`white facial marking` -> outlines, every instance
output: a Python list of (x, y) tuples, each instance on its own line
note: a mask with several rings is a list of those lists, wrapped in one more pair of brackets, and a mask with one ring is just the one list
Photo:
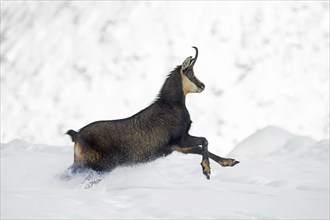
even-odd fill
[(199, 90), (198, 88), (194, 83), (190, 81), (188, 77), (181, 72), (182, 80), (182, 87), (184, 95), (188, 94), (189, 93), (195, 93), (200, 92), (200, 88)]

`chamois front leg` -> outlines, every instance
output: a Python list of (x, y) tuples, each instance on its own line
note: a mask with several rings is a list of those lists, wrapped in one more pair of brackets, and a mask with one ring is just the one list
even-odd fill
[[(224, 167), (232, 167), (239, 163), (241, 162), (231, 158), (224, 158), (216, 155), (210, 152), (209, 153), (209, 158), (213, 160), (219, 164)], [(194, 154), (203, 155), (203, 150), (200, 146), (192, 147), (187, 147), (181, 146), (183, 147), (175, 146), (171, 149), (185, 154)]]
[(203, 172), (207, 179), (210, 179), (211, 170), (210, 166), (209, 157), (208, 146), (208, 142), (206, 138), (202, 137), (196, 137), (188, 135), (184, 140), (180, 143), (182, 147), (193, 147), (191, 148), (202, 146), (202, 152), (201, 150), (202, 160), (201, 164)]
[(223, 167), (232, 167), (239, 163), (240, 163), (240, 162), (234, 159), (230, 158), (223, 158), (216, 155), (212, 154), (212, 156), (210, 155), (211, 158), (218, 163)]

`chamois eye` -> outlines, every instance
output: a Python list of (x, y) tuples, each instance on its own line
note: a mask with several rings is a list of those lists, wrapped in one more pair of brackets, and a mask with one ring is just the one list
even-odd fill
[(190, 71), (187, 72), (187, 76), (189, 77), (193, 77), (194, 73), (194, 72), (190, 70)]

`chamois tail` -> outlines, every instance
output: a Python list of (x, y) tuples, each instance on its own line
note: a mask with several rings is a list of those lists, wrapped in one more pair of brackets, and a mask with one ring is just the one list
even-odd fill
[(76, 141), (78, 132), (77, 132), (73, 130), (69, 130), (65, 133), (68, 134), (71, 138), (74, 143)]

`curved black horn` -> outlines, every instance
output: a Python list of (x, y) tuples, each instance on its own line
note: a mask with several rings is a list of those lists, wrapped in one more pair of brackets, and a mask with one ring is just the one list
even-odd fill
[(194, 48), (196, 51), (196, 53), (193, 61), (190, 66), (194, 66), (195, 63), (198, 57), (198, 48), (194, 46), (191, 48)]

